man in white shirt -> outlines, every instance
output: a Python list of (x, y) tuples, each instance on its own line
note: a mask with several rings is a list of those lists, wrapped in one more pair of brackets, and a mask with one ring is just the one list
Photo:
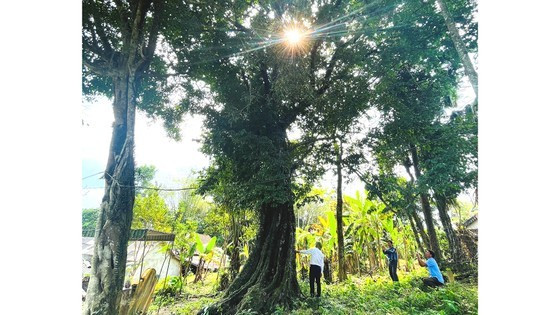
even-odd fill
[(315, 296), (314, 295), (314, 287), (315, 281), (317, 284), (317, 297), (321, 297), (321, 284), (320, 280), (324, 265), (324, 255), (321, 251), (322, 245), (320, 242), (316, 242), (316, 247), (306, 250), (296, 250), (301, 254), (307, 254), (311, 255), (310, 263), (309, 276), (311, 297)]

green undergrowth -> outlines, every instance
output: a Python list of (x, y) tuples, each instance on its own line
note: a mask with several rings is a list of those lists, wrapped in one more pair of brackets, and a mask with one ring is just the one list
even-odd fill
[[(323, 295), (320, 299), (306, 298), (298, 304), (292, 312), (286, 312), (279, 309), (276, 314), (291, 314), (295, 315), (314, 314), (478, 314), (478, 291), (476, 285), (464, 283), (451, 283), (441, 288), (434, 289), (430, 288), (423, 288), (421, 278), (425, 274), (415, 273), (400, 276), (400, 282), (394, 283), (386, 277), (369, 278), (359, 278), (353, 277), (342, 283), (326, 286)], [(307, 289), (307, 283), (302, 284), (302, 289)]]
[[(424, 269), (406, 274), (400, 274), (400, 282), (394, 283), (386, 276), (363, 277), (351, 276), (345, 282), (329, 285), (323, 284), (322, 297), (318, 299), (309, 297), (307, 281), (299, 282), (305, 297), (295, 303), (294, 308), (290, 312), (279, 307), (273, 314), (309, 315), (314, 314), (469, 314), (478, 314), (478, 290), (476, 284), (462, 282), (448, 283), (443, 287), (434, 289), (422, 287), (421, 277), (427, 276)], [(163, 308), (159, 314), (194, 314), (205, 306), (218, 300), (219, 296), (202, 296), (193, 299), (197, 294), (191, 294), (190, 298), (178, 298), (173, 304)], [(205, 285), (201, 285), (198, 289), (209, 293), (212, 285), (208, 281)], [(193, 287), (188, 290), (192, 293), (197, 289)]]
[(194, 283), (194, 275), (189, 275), (184, 283), (181, 290), (177, 279), (169, 278), (164, 287), (164, 281), (160, 281), (156, 287), (154, 300), (149, 310), (150, 314), (155, 314), (159, 311), (159, 315), (174, 314), (195, 314), (206, 305), (209, 305), (218, 300), (218, 295), (216, 291), (217, 287), (217, 273), (209, 273), (204, 280)]

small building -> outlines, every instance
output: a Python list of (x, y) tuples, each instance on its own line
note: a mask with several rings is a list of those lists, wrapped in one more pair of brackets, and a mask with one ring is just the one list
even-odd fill
[(470, 218), (465, 221), (464, 221), (463, 225), (467, 230), (471, 231), (476, 235), (478, 235), (478, 213), (477, 213)]
[[(178, 276), (181, 272), (181, 265), (177, 254), (165, 249), (166, 245), (175, 240), (175, 235), (146, 229), (140, 230), (131, 230), (131, 234), (129, 244), (127, 250), (127, 264), (126, 279), (139, 278), (141, 270), (144, 271), (150, 268), (155, 268), (158, 277), (164, 277), (167, 272), (167, 276)], [(86, 276), (90, 273), (94, 247), (94, 230), (82, 231), (82, 277)]]
[[(176, 276), (180, 276), (182, 268), (178, 250), (167, 250), (169, 243), (174, 240), (175, 235), (151, 230), (132, 230), (127, 252), (126, 280), (138, 279), (141, 272), (153, 267), (156, 271), (156, 276), (160, 279), (166, 275), (169, 277)], [(91, 261), (93, 256), (94, 242), (94, 231), (83, 231), (82, 242), (82, 278), (88, 276), (91, 270)], [(222, 249), (218, 247), (214, 247), (215, 254), (213, 260), (205, 263), (205, 269), (214, 273), (219, 267), (219, 258), (224, 254)], [(191, 270), (195, 271), (198, 266), (200, 259), (200, 255), (196, 254), (192, 257), (191, 266)], [(211, 238), (209, 235), (199, 234), (202, 243), (206, 246)], [(225, 267), (227, 263), (227, 255), (224, 263), (221, 267)]]

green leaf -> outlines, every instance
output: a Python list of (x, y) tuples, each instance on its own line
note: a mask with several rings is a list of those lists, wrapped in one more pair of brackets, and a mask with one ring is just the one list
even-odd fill
[(329, 211), (327, 214), (329, 230), (332, 238), (337, 238), (337, 228), (336, 219), (334, 213), (335, 212)]
[(197, 247), (197, 243), (193, 243), (188, 252), (188, 257), (192, 257), (193, 256), (195, 252)]
[(196, 245), (197, 251), (201, 254), (203, 254), (205, 249), (203, 244), (200, 238), (200, 235), (197, 234), (196, 237)]
[(205, 254), (206, 254), (210, 253), (213, 249), (215, 245), (216, 241), (217, 238), (215, 236), (211, 238), (211, 239), (207, 245), (205, 250)]

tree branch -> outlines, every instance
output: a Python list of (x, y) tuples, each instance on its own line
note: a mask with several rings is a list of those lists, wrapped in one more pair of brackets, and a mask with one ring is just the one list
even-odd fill
[(86, 58), (82, 58), (82, 61), (87, 68), (92, 72), (100, 76), (111, 76), (112, 72), (110, 71), (108, 67), (105, 67), (98, 64), (94, 62), (90, 61)]
[(130, 37), (130, 25), (128, 21), (128, 18), (125, 13), (126, 11), (123, 2), (120, 0), (115, 0), (115, 3), (117, 7), (117, 11), (118, 11), (121, 23), (120, 24), (120, 29), (123, 35), (123, 41), (127, 43)]
[(140, 0), (137, 6), (132, 26), (132, 29), (130, 41), (128, 43), (128, 47), (124, 50), (128, 52), (128, 57), (127, 66), (129, 71), (136, 72), (137, 68), (140, 64), (135, 64), (136, 59), (138, 50), (141, 49), (140, 44), (140, 40), (142, 36), (145, 17), (149, 7), (149, 0)]
[[(93, 45), (89, 43), (82, 37), (82, 46), (87, 50), (92, 53), (96, 55), (101, 59), (103, 59), (108, 62), (110, 61), (110, 57), (109, 59), (108, 57), (102, 49), (102, 48), (97, 45)], [(95, 43), (96, 43), (93, 39), (91, 40)]]
[[(357, 175), (360, 179), (360, 180), (369, 185), (377, 187), (377, 183), (372, 183), (367, 180), (364, 175), (360, 173), (360, 172), (349, 165), (347, 165), (351, 172)], [(397, 213), (397, 211), (392, 208), (385, 200), (380, 192), (377, 189), (374, 191), (376, 195), (380, 200), (385, 205), (387, 209), (395, 213)]]
[(99, 37), (104, 50), (107, 55), (107, 56), (111, 56), (114, 52), (114, 50), (111, 45), (103, 28), (99, 19), (95, 17), (93, 17), (93, 21), (95, 26), (95, 32)]
[(145, 70), (151, 61), (153, 57), (155, 50), (157, 42), (157, 38), (159, 33), (161, 22), (161, 17), (163, 9), (163, 0), (154, 0), (154, 8), (153, 21), (149, 36), (147, 47), (145, 49), (147, 53), (142, 55), (142, 60), (139, 66), (140, 71)]
[(316, 88), (315, 72), (317, 53), (318, 53), (318, 49), (322, 43), (322, 40), (318, 39), (320, 40), (315, 41), (310, 53), (310, 69), (309, 73), (310, 83), (313, 90), (317, 89)]
[(341, 53), (342, 49), (346, 46), (348, 42), (344, 43), (339, 42), (336, 46), (335, 50), (331, 59), (327, 67), (325, 77), (323, 81), (323, 85), (317, 90), (317, 95), (322, 95), (329, 88), (332, 81), (330, 80), (333, 72), (335, 63), (337, 62)]

